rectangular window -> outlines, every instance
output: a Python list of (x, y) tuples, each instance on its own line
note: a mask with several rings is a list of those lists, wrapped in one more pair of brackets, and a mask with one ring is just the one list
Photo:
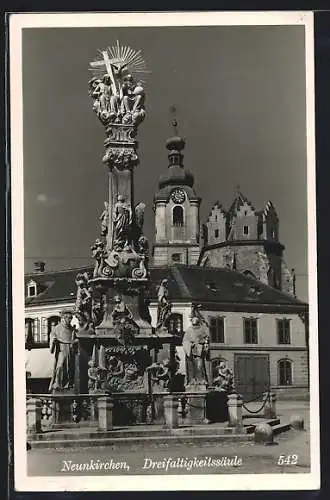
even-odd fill
[(248, 235), (249, 233), (249, 227), (248, 226), (244, 226), (243, 229), (244, 235)]
[(289, 344), (291, 343), (290, 334), (290, 320), (286, 319), (280, 319), (278, 320), (277, 321), (277, 340), (278, 344)]
[(218, 238), (219, 236), (219, 230), (217, 229), (215, 229), (215, 238)]
[(216, 343), (224, 343), (224, 318), (222, 317), (211, 317), (209, 322), (210, 326), (210, 332), (211, 342)]
[(173, 254), (172, 255), (172, 261), (175, 262), (181, 262), (181, 254), (179, 253), (175, 253)]
[(244, 332), (244, 343), (247, 344), (257, 344), (258, 342), (258, 336), (257, 319), (255, 318), (244, 318), (243, 320)]
[(33, 339), (34, 343), (42, 343), (42, 333), (39, 327), (39, 323), (38, 319), (34, 319), (33, 322)]

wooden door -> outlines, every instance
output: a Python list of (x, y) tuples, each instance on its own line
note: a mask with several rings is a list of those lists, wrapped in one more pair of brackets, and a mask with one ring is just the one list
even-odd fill
[(235, 380), (237, 391), (242, 396), (244, 401), (246, 402), (250, 401), (260, 395), (257, 400), (262, 400), (262, 393), (268, 390), (270, 381), (269, 378), (269, 356), (266, 354), (235, 354)]

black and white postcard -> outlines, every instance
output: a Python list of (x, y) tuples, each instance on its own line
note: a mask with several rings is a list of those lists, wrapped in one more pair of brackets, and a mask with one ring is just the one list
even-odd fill
[(14, 456), (15, 489), (19, 491), (235, 490), (313, 490), (320, 485), (315, 169), (313, 13), (307, 12), (86, 13), (12, 14), (9, 21), (12, 233)]

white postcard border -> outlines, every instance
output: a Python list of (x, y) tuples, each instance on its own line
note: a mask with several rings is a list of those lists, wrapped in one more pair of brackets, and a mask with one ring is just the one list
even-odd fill
[(314, 13), (305, 11), (299, 12), (209, 12), (117, 13), (85, 13), (11, 14), (9, 19), (10, 69), (11, 160), (12, 230), (12, 299), (14, 400), (14, 469), (15, 489), (21, 491), (123, 491), (123, 476), (80, 476), (32, 477), (27, 475), (26, 424), (25, 352), (23, 339), (24, 325), (24, 252), (23, 143), (22, 68), (22, 28), (79, 27), (142, 26), (263, 25), (304, 25), (306, 36), (307, 153), (308, 167), (307, 183), (308, 207), (308, 255), (310, 334), (310, 376), (311, 472), (307, 474), (259, 474), (256, 482), (256, 474), (187, 475), (125, 476), (125, 491), (158, 490), (297, 490), (319, 489), (320, 483), (319, 402), (317, 278), (315, 153), (314, 82)]

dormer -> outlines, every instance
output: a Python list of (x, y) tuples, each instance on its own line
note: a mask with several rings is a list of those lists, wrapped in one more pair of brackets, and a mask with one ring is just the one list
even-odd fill
[(32, 279), (27, 283), (26, 288), (27, 286), (26, 294), (27, 298), (31, 298), (37, 296), (38, 292), (38, 288), (37, 283), (33, 280)]

